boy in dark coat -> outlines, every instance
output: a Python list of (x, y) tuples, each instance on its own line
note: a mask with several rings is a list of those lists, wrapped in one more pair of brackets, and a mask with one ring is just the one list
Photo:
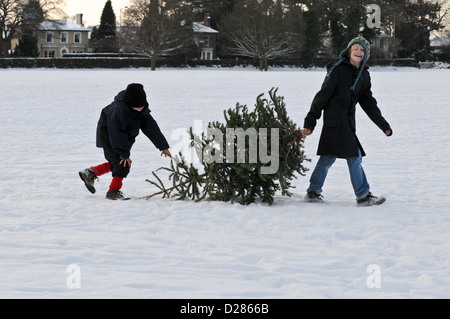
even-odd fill
[(310, 182), (305, 201), (310, 202), (323, 202), (321, 192), (328, 170), (337, 158), (346, 158), (352, 183), (356, 197), (358, 206), (368, 206), (384, 202), (386, 198), (379, 198), (372, 195), (362, 165), (362, 157), (365, 153), (356, 135), (355, 108), (357, 102), (373, 122), (388, 136), (392, 136), (392, 129), (382, 115), (375, 99), (372, 95), (370, 75), (365, 64), (370, 55), (370, 45), (367, 40), (362, 37), (356, 37), (350, 41), (346, 49), (341, 52), (339, 61), (329, 71), (320, 90), (314, 98), (310, 110), (305, 119), (303, 132), (307, 135), (311, 135), (323, 110), (323, 126), (317, 153), (320, 158), (310, 178)]
[(98, 120), (96, 139), (96, 147), (103, 148), (105, 157), (108, 162), (95, 166), (91, 167), (79, 172), (79, 176), (84, 182), (86, 187), (91, 193), (95, 193), (94, 182), (98, 176), (111, 172), (113, 178), (105, 198), (114, 200), (119, 199), (124, 199), (123, 193), (120, 190), (122, 186), (123, 180), (129, 173), (132, 161), (130, 158), (130, 151), (140, 130), (145, 134), (158, 149), (162, 152), (161, 155), (170, 156), (169, 146), (157, 123), (150, 114), (149, 105), (147, 101), (145, 92), (142, 84), (132, 83), (127, 86), (126, 90), (120, 92), (111, 104), (102, 109), (99, 121)]

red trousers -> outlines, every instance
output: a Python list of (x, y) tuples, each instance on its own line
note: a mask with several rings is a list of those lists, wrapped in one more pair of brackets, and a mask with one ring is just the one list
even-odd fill
[[(111, 170), (109, 162), (104, 163), (90, 168), (94, 173), (96, 176), (100, 176), (105, 174), (111, 172)], [(123, 178), (121, 177), (113, 176), (113, 178), (108, 191), (119, 190), (122, 188), (123, 182)]]

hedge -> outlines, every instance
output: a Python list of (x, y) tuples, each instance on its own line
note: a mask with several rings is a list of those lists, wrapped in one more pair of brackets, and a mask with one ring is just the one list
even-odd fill
[(92, 68), (127, 68), (150, 67), (150, 59), (146, 58), (5, 58), (0, 60), (0, 68), (65, 68), (70, 69), (85, 68), (89, 69)]
[[(141, 57), (97, 57), (88, 56), (84, 57), (43, 58), (0, 58), (0, 68), (51, 68), (74, 69), (111, 68), (151, 68), (151, 62), (149, 58)], [(187, 67), (205, 66), (214, 67), (259, 67), (259, 61), (252, 59), (228, 59), (207, 61), (201, 60), (184, 61), (184, 59), (166, 58), (157, 59), (156, 64), (157, 67), (176, 67), (174, 68)], [(416, 67), (418, 63), (413, 59), (398, 59), (394, 60), (372, 60), (368, 65), (391, 66), (409, 66)], [(305, 67), (299, 59), (280, 59), (269, 61), (269, 66), (274, 67), (281, 67), (285, 66), (298, 67)], [(316, 59), (313, 63), (314, 66), (323, 67), (330, 62), (336, 62), (336, 59)]]

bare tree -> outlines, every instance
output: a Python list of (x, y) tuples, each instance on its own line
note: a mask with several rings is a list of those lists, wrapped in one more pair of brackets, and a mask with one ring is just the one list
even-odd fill
[(1, 52), (3, 56), (5, 56), (9, 47), (10, 42), (16, 33), (18, 28), (23, 21), (23, 17), (21, 13), (23, 5), (25, 4), (25, 0), (0, 0), (0, 27), (1, 35), (0, 40)]
[[(5, 56), (8, 50), (11, 40), (19, 34), (21, 26), (25, 24), (29, 26), (36, 23), (35, 28), (42, 21), (41, 16), (45, 17), (49, 17), (53, 14), (59, 15), (62, 14), (61, 6), (64, 2), (64, 0), (0, 0), (0, 46), (3, 57)], [(29, 10), (30, 7), (33, 7), (37, 10)]]
[(180, 1), (168, 0), (170, 1), (148, 0), (132, 0), (131, 4), (124, 14), (124, 27), (122, 31), (122, 35), (125, 48), (130, 51), (151, 57), (151, 67), (154, 71), (157, 57), (174, 55), (182, 51), (193, 43), (193, 38), (192, 21), (190, 21), (189, 8), (184, 6)]
[(267, 70), (267, 60), (275, 58), (285, 57), (290, 55), (299, 50), (302, 36), (293, 28), (289, 26), (285, 8), (283, 8), (281, 1), (263, 0), (264, 1), (252, 0), (240, 0), (236, 4), (231, 14), (227, 17), (221, 30), (228, 43), (228, 49), (231, 54), (260, 59), (260, 70)]

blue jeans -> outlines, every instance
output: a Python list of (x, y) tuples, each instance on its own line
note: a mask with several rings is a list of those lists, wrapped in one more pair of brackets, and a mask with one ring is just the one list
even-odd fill
[[(369, 192), (370, 188), (366, 176), (362, 167), (362, 158), (360, 150), (358, 156), (359, 157), (351, 157), (346, 159), (349, 170), (351, 180), (355, 195), (357, 199), (361, 199), (367, 196)], [(324, 184), (329, 168), (332, 166), (336, 159), (336, 156), (330, 155), (322, 155), (319, 160), (311, 176), (310, 181), (310, 185), (307, 192), (314, 191), (319, 194), (323, 193), (322, 192), (322, 188)]]

